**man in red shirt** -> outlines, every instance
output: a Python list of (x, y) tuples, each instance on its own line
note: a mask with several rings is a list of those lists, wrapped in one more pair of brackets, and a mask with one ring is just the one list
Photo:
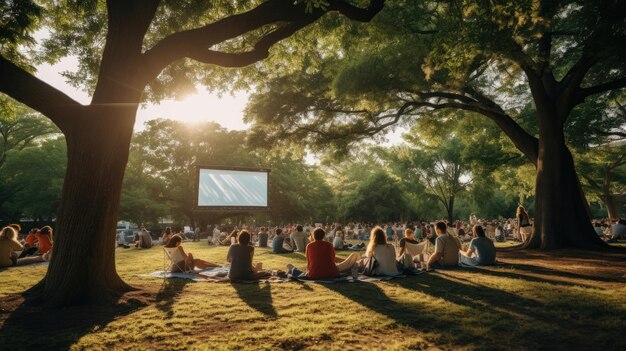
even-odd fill
[(36, 238), (36, 234), (40, 232), (38, 228), (33, 228), (26, 237), (25, 240), (24, 249), (21, 253), (18, 258), (23, 258), (31, 255), (35, 255), (39, 252), (38, 245), (38, 241)]
[[(349, 272), (356, 265), (360, 258), (360, 254), (352, 253), (348, 258), (344, 260), (335, 257), (335, 252), (332, 243), (328, 242), (324, 240), (326, 233), (322, 228), (316, 228), (313, 232), (314, 241), (310, 243), (306, 246), (307, 269), (306, 277), (310, 279), (331, 279), (339, 277), (340, 273)], [(289, 263), (288, 268), (293, 276), (298, 276), (299, 271), (295, 267)]]

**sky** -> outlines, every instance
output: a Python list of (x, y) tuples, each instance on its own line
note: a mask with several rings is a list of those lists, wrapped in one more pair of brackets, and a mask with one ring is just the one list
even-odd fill
[[(232, 95), (224, 94), (221, 98), (216, 94), (210, 93), (200, 86), (196, 93), (178, 101), (171, 99), (164, 100), (157, 104), (149, 104), (138, 111), (135, 127), (135, 131), (142, 130), (146, 121), (159, 118), (168, 118), (185, 122), (215, 121), (229, 130), (242, 130), (247, 128), (243, 121), (243, 110), (248, 100), (248, 94), (240, 91)], [(87, 93), (68, 84), (61, 73), (70, 70), (77, 65), (76, 57), (68, 57), (53, 65), (45, 64), (38, 66), (36, 76), (81, 103), (87, 105), (90, 101), (90, 97)]]

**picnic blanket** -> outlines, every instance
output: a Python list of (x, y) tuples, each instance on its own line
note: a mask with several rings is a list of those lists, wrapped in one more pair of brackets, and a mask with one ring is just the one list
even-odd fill
[[(168, 279), (173, 278), (188, 279), (200, 282), (228, 282), (232, 281), (227, 276), (230, 267), (218, 267), (202, 270), (195, 270), (196, 274), (164, 271), (158, 271), (148, 274), (139, 275), (140, 277), (149, 278)], [(309, 279), (305, 277), (284, 277), (274, 276), (264, 279), (249, 281), (245, 281), (237, 280), (237, 282), (246, 283), (269, 282), (283, 282), (292, 281), (308, 282), (326, 284), (331, 284), (341, 282), (350, 282), (361, 281), (366, 282), (385, 281), (408, 277), (404, 274), (392, 276), (367, 276), (360, 273), (356, 280), (351, 276), (345, 275), (332, 279)], [(417, 275), (426, 272), (421, 270), (410, 275)], [(198, 275), (199, 274), (208, 277), (206, 278)]]
[[(173, 278), (188, 279), (200, 282), (229, 282), (232, 280), (227, 277), (229, 271), (229, 267), (218, 267), (201, 270), (195, 270), (194, 273), (171, 272), (167, 271), (156, 271), (149, 274), (138, 275), (144, 278), (149, 278), (168, 279)], [(269, 282), (286, 282), (291, 280), (285, 277), (272, 276), (264, 279), (254, 280), (236, 280), (236, 282), (246, 283)]]

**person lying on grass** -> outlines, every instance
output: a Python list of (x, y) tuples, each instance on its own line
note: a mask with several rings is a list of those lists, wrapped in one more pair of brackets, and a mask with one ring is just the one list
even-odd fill
[(263, 271), (260, 264), (253, 265), (254, 247), (250, 245), (251, 236), (247, 230), (241, 230), (237, 237), (237, 243), (231, 245), (227, 254), (227, 261), (231, 264), (228, 276), (231, 280), (255, 280), (267, 278), (273, 274), (269, 271)]
[(50, 259), (50, 252), (43, 254), (45, 255), (20, 258), (18, 258), (16, 251), (20, 251), (24, 248), (21, 243), (18, 242), (17, 237), (17, 232), (13, 227), (7, 226), (9, 227), (4, 227), (0, 233), (0, 267), (6, 267), (15, 266), (47, 261)]
[[(335, 251), (331, 243), (324, 240), (326, 236), (326, 232), (321, 228), (316, 228), (313, 232), (313, 241), (306, 246), (307, 270), (306, 277), (310, 279), (331, 279), (340, 277), (340, 273), (349, 272), (353, 269), (358, 269), (358, 262), (360, 259), (360, 255), (356, 253), (352, 253), (347, 259), (342, 259), (335, 256)], [(291, 264), (288, 264), (287, 267), (292, 276), (299, 276), (303, 273)]]
[(194, 270), (196, 268), (203, 269), (215, 267), (221, 267), (221, 265), (194, 258), (191, 253), (186, 253), (181, 245), (183, 238), (178, 234), (173, 235), (165, 246), (165, 248), (171, 249), (175, 248), (177, 251), (171, 250), (170, 257), (172, 261), (172, 264), (170, 268), (170, 272), (185, 272)]
[(496, 250), (493, 241), (486, 237), (484, 229), (479, 225), (475, 225), (473, 228), (473, 233), (474, 237), (471, 241), (467, 250), (461, 250), (459, 257), (460, 263), (471, 266), (483, 265), (494, 265), (496, 262)]

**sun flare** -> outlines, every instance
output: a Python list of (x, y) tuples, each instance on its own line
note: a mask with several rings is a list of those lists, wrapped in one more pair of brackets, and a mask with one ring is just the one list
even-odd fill
[(159, 118), (167, 118), (188, 123), (195, 123), (213, 121), (228, 129), (242, 130), (246, 127), (242, 120), (243, 116), (243, 110), (248, 99), (247, 93), (239, 92), (233, 95), (226, 94), (220, 97), (216, 94), (200, 89), (197, 93), (191, 94), (180, 100), (164, 100), (158, 105), (150, 105), (146, 108), (139, 111), (137, 121), (137, 127), (142, 128), (144, 122), (150, 119)]

